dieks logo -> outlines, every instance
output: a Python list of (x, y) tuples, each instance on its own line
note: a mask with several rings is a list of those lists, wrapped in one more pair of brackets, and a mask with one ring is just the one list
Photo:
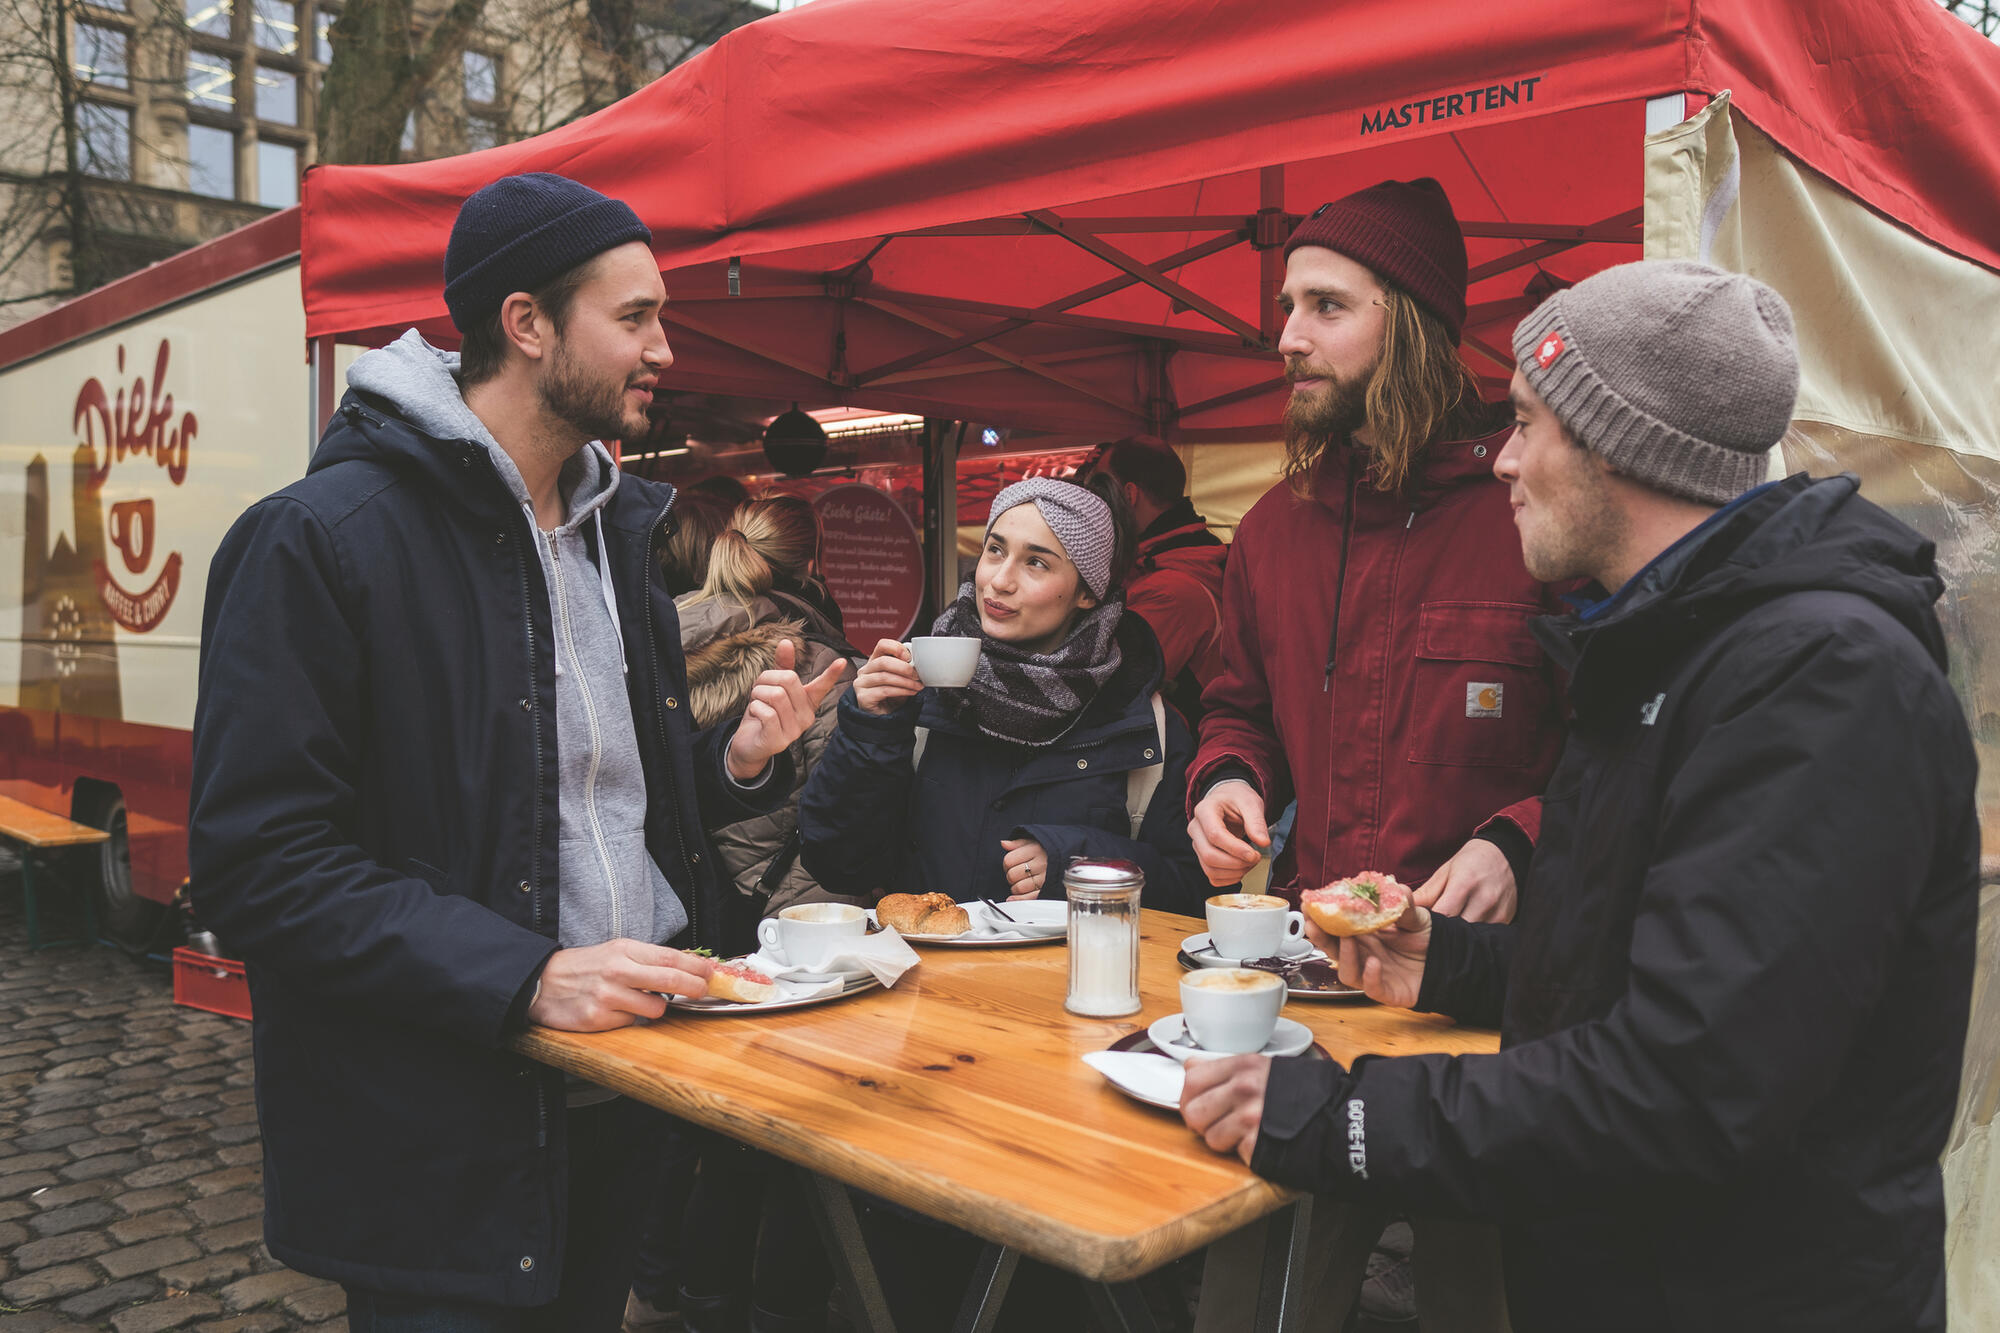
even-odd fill
[[(76, 398), (71, 427), (77, 432), (79, 454), (88, 458), (87, 488), (93, 497), (100, 493), (116, 467), (137, 456), (148, 458), (173, 487), (184, 483), (198, 424), (193, 412), (182, 412), (176, 422), (174, 398), (165, 388), (170, 356), (169, 340), (160, 340), (150, 383), (140, 375), (111, 395), (95, 376), (86, 381)], [(178, 551), (166, 554), (150, 584), (137, 591), (127, 589), (104, 558), (92, 562), (98, 597), (117, 625), (137, 634), (151, 631), (161, 623), (177, 596), (183, 561)], [(155, 500), (147, 496), (111, 504), (107, 518), (109, 542), (118, 549), (125, 574), (143, 579), (152, 569), (157, 536)], [(121, 343), (116, 354), (118, 377), (125, 376), (126, 351)]]
[(1562, 354), (1566, 346), (1559, 331), (1551, 330), (1536, 348), (1535, 357), (1540, 367), (1546, 369)]

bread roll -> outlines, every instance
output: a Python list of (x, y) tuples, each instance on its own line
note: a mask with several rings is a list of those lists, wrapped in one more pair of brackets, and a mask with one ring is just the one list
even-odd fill
[(780, 991), (771, 979), (739, 962), (717, 962), (709, 978), (707, 997), (740, 1003), (759, 1003), (776, 998)]
[(934, 892), (920, 895), (900, 893), (886, 895), (876, 905), (877, 920), (904, 935), (914, 934), (953, 937), (967, 932), (971, 926), (969, 914), (946, 894)]
[(1301, 894), (1301, 909), (1311, 921), (1327, 934), (1338, 937), (1348, 937), (1377, 932), (1395, 924), (1410, 903), (1410, 891), (1392, 876), (1373, 872), (1366, 872)]

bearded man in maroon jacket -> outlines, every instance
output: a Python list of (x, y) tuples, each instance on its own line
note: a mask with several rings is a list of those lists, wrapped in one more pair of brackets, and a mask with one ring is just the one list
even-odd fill
[(1467, 260), (1463, 238), (1443, 188), (1430, 179), (1382, 182), (1318, 209), (1288, 239), (1280, 348), (1293, 391), (1285, 412), (1286, 476), (1243, 517), (1228, 562), (1222, 644), (1225, 669), (1205, 690), (1199, 753), (1188, 784), (1193, 844), (1213, 884), (1236, 884), (1269, 844), (1268, 822), (1296, 799), (1296, 824), (1269, 882), (1288, 896), (1367, 869), (1397, 875), (1430, 910), (1477, 920), (1510, 920), (1539, 828), (1539, 796), (1563, 741), (1561, 688), (1527, 628), (1530, 617), (1562, 608), (1524, 568), (1506, 489), (1490, 470), (1512, 426), (1505, 405), (1486, 405), (1457, 351), (1466, 310)]
[[(1211, 882), (1235, 885), (1270, 844), (1269, 821), (1296, 799), (1295, 825), (1269, 882), (1287, 896), (1366, 870), (1393, 873), (1432, 911), (1478, 921), (1511, 921), (1540, 826), (1540, 797), (1564, 739), (1562, 688), (1528, 628), (1531, 617), (1562, 610), (1551, 590), (1526, 572), (1507, 489), (1491, 472), (1513, 426), (1507, 405), (1487, 406), (1457, 350), (1466, 313), (1467, 259), (1462, 233), (1441, 185), (1429, 179), (1382, 182), (1317, 209), (1288, 238), (1280, 347), (1293, 391), (1285, 412), (1286, 476), (1243, 517), (1227, 561), (1221, 641), (1224, 670), (1204, 691), (1199, 753), (1189, 773), (1190, 836)], [(1425, 1333), (1459, 1333), (1502, 1326), (1497, 1236), (1476, 1224), (1417, 1218), (1413, 1257), (1408, 1232), (1373, 1211), (1330, 1205), (1316, 1212), (1313, 1243), (1326, 1273), (1318, 1316), (1338, 1322), (1367, 1264), (1360, 1305), (1375, 1319), (1419, 1317)]]

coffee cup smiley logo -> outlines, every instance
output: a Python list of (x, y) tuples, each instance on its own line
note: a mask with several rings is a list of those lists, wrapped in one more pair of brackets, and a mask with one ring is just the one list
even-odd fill
[(126, 569), (133, 574), (143, 574), (150, 564), (155, 529), (154, 502), (151, 498), (116, 502), (110, 508), (110, 541), (120, 549)]
[[(76, 400), (72, 424), (89, 459), (88, 488), (99, 494), (116, 467), (135, 457), (149, 458), (168, 483), (177, 487), (185, 481), (190, 449), (199, 425), (193, 412), (182, 412), (176, 422), (174, 397), (164, 389), (171, 351), (168, 340), (160, 340), (150, 385), (144, 376), (135, 376), (128, 388), (121, 385), (113, 397), (95, 376), (86, 382)], [(179, 551), (167, 554), (150, 585), (136, 591), (126, 588), (104, 559), (94, 562), (97, 595), (116, 624), (135, 634), (153, 630), (162, 622), (178, 594), (183, 561)], [(148, 496), (115, 502), (109, 508), (108, 539), (119, 550), (125, 574), (143, 578), (152, 570), (157, 526), (154, 498)], [(125, 348), (117, 348), (117, 369), (122, 379), (125, 369)]]

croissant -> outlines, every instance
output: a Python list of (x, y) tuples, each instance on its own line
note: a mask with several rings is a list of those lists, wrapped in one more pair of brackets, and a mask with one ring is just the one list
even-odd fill
[(933, 892), (924, 894), (897, 893), (886, 895), (876, 905), (877, 919), (885, 926), (893, 928), (901, 934), (956, 936), (964, 933), (972, 927), (968, 913), (946, 894)]

